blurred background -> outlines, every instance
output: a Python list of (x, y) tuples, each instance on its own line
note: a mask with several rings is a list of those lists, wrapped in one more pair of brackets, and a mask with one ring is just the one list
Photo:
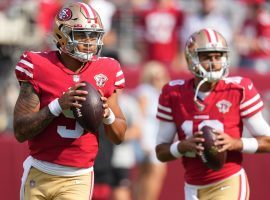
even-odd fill
[[(129, 124), (128, 140), (123, 151), (130, 152), (126, 155), (118, 155), (128, 157), (132, 155), (133, 159), (124, 162), (117, 160), (117, 153), (121, 152), (115, 147), (110, 148), (112, 155), (107, 159), (110, 166), (101, 170), (101, 174), (105, 173), (110, 174), (107, 179), (98, 179), (97, 185), (101, 186), (96, 198), (101, 194), (105, 194), (102, 186), (106, 184), (110, 199), (121, 200), (137, 199), (142, 200), (171, 199), (169, 200), (183, 199), (183, 170), (179, 161), (171, 162), (167, 165), (157, 162), (153, 156), (153, 143), (156, 131), (155, 121), (156, 101), (162, 85), (171, 79), (186, 78), (190, 77), (184, 58), (183, 48), (186, 40), (190, 34), (199, 29), (206, 27), (216, 29), (225, 37), (231, 48), (231, 75), (247, 76), (252, 79), (263, 98), (265, 103), (264, 116), (270, 123), (270, 86), (269, 82), (270, 72), (270, 1), (264, 0), (110, 0), (84, 0), (84, 2), (90, 4), (99, 12), (105, 28), (104, 45), (102, 54), (119, 60), (121, 64), (126, 77), (126, 88), (121, 96), (120, 101)], [(12, 124), (13, 109), (18, 95), (19, 85), (15, 77), (14, 70), (21, 54), (26, 50), (37, 51), (44, 51), (56, 49), (51, 35), (53, 27), (53, 20), (56, 13), (65, 3), (72, 2), (71, 0), (0, 0), (0, 140), (0, 157), (2, 161), (0, 168), (1, 178), (0, 189), (1, 199), (14, 200), (19, 199), (19, 187), (22, 170), (22, 163), (27, 154), (27, 144), (20, 144), (14, 140)], [(270, 193), (267, 189), (270, 173), (267, 173), (270, 163), (267, 155), (246, 156), (245, 165), (251, 184), (251, 199), (265, 199), (265, 195)], [(114, 168), (125, 169), (125, 175), (116, 178), (116, 182), (112, 181), (112, 172)], [(127, 102), (139, 109), (130, 108), (126, 106)], [(104, 162), (103, 155), (99, 155)], [(109, 198), (104, 196), (104, 200)]]

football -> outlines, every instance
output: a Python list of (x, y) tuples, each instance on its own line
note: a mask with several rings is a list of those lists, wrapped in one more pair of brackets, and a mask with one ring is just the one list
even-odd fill
[(102, 106), (103, 104), (100, 98), (101, 96), (99, 92), (89, 83), (87, 82), (83, 82), (86, 83), (86, 86), (80, 87), (78, 89), (87, 91), (88, 93), (86, 96), (86, 100), (82, 102), (81, 103), (82, 107), (80, 108), (76, 108), (74, 107), (72, 108), (73, 114), (78, 123), (86, 130), (90, 132), (97, 132), (98, 129), (101, 123), (103, 118), (103, 114), (104, 110)]
[(208, 126), (204, 126), (201, 130), (203, 133), (203, 135), (202, 135), (205, 140), (202, 145), (203, 145), (204, 149), (203, 153), (201, 156), (201, 158), (204, 164), (209, 168), (213, 170), (217, 170), (221, 169), (226, 161), (227, 155), (227, 151), (223, 152), (218, 152), (219, 147), (215, 146), (214, 143), (216, 139), (216, 134), (217, 133), (213, 132), (213, 128)]

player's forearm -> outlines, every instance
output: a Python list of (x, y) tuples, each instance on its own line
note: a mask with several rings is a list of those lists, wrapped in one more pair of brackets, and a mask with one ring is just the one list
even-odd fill
[(258, 142), (259, 146), (258, 147), (257, 153), (261, 153), (270, 152), (270, 137), (268, 136), (257, 136), (256, 138)]
[(173, 156), (170, 152), (170, 148), (171, 144), (163, 143), (164, 144), (160, 144), (156, 146), (156, 153), (157, 157), (161, 162), (165, 162), (177, 159), (177, 158)]
[(123, 142), (125, 138), (126, 126), (126, 122), (125, 120), (120, 118), (116, 118), (114, 122), (113, 123), (108, 125), (104, 124), (105, 131), (107, 136), (110, 140), (111, 142), (115, 144), (119, 144)]
[(51, 122), (55, 117), (50, 112), (47, 106), (37, 112), (33, 113), (18, 115), (14, 118), (14, 132), (16, 139), (20, 142), (24, 142), (24, 141), (32, 139), (46, 128)]

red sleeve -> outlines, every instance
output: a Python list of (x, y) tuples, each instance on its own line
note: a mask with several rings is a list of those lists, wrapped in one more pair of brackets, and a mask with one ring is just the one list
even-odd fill
[(32, 63), (31, 54), (30, 52), (24, 52), (20, 58), (20, 59), (15, 68), (15, 73), (17, 78), (19, 82), (30, 82), (33, 86), (36, 92), (39, 92), (39, 89), (36, 82), (34, 73), (35, 71), (35, 66), (33, 62)]
[(172, 87), (168, 84), (166, 84), (163, 88), (159, 98), (158, 108), (156, 117), (161, 120), (166, 121), (172, 122), (173, 121), (172, 110), (170, 98), (170, 87)]
[(115, 89), (121, 89), (125, 87), (125, 79), (124, 74), (122, 70), (119, 62), (115, 60), (116, 64), (116, 71), (115, 80), (115, 84), (114, 82)]
[(240, 113), (241, 117), (245, 117), (243, 118), (249, 117), (253, 115), (262, 110), (263, 106), (263, 102), (260, 95), (257, 91), (253, 84), (253, 83), (250, 79), (244, 78), (243, 78), (240, 83), (243, 89), (243, 97), (242, 101), (240, 105)]

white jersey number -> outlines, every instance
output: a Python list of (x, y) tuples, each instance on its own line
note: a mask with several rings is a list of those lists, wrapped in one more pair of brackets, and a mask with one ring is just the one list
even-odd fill
[[(224, 131), (224, 127), (223, 123), (222, 123), (218, 120), (204, 120), (198, 125), (198, 129), (199, 131), (202, 127), (206, 125), (221, 131)], [(192, 137), (193, 133), (193, 121), (191, 120), (186, 120), (186, 122), (185, 120), (181, 126), (181, 128), (187, 137), (188, 138)]]
[[(218, 120), (203, 120), (198, 126), (198, 130), (199, 130), (204, 126), (206, 125), (221, 131), (224, 131), (224, 125)], [(182, 129), (186, 136), (186, 138), (191, 138), (193, 134), (193, 121), (191, 120), (185, 120), (181, 126), (181, 130)], [(185, 155), (186, 157), (190, 157), (192, 158), (196, 157), (196, 153), (194, 152), (186, 152)]]
[[(84, 133), (84, 129), (82, 128), (78, 122), (76, 122), (75, 127), (75, 129), (67, 129), (67, 127), (65, 126), (57, 126), (57, 132), (61, 137), (66, 138), (78, 138)], [(74, 119), (74, 116), (71, 110), (64, 110), (63, 113), (65, 117)]]

